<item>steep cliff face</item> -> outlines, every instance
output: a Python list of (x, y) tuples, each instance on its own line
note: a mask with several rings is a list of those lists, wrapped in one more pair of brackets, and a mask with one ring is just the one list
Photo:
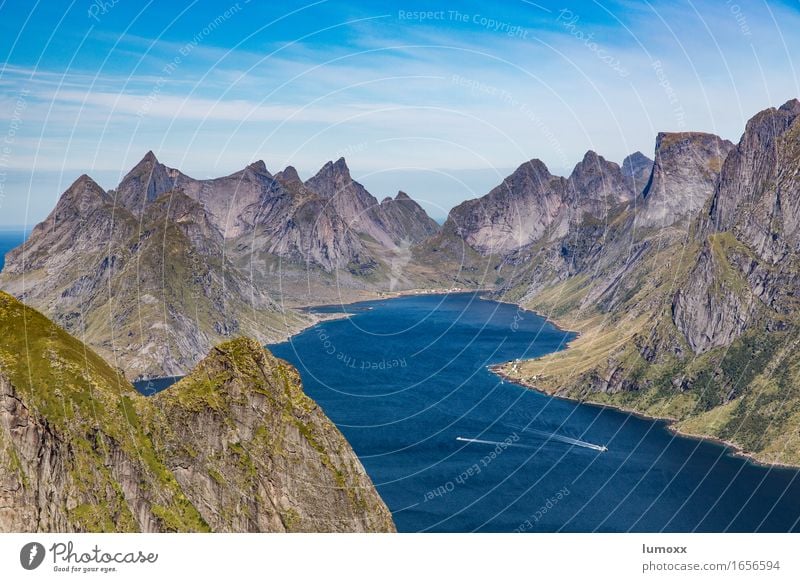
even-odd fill
[(609, 161), (589, 150), (566, 179), (552, 175), (540, 160), (532, 160), (522, 165), (498, 186), (481, 198), (464, 202), (451, 211), (443, 230), (454, 232), (471, 247), (485, 256), (494, 254), (505, 256), (526, 252), (526, 248), (535, 245), (557, 244), (561, 240), (577, 240), (579, 233), (583, 239), (596, 237), (590, 232), (619, 213), (617, 209), (633, 200), (635, 192), (617, 164)]
[(117, 203), (138, 217), (159, 197), (170, 191), (180, 191), (200, 204), (208, 214), (209, 219), (225, 238), (233, 238), (252, 228), (255, 215), (267, 208), (284, 208), (291, 204), (286, 192), (281, 189), (280, 184), (269, 173), (263, 161), (256, 162), (228, 176), (206, 180), (197, 180), (159, 162), (153, 152), (149, 152), (123, 179), (115, 191), (111, 193)]
[(290, 196), (292, 204), (276, 206), (269, 205), (258, 208), (253, 221), (254, 228), (236, 240), (235, 251), (246, 260), (249, 253), (256, 260), (266, 255), (276, 256), (288, 262), (287, 269), (293, 263), (305, 268), (318, 266), (328, 272), (354, 264), (363, 269), (374, 265), (374, 260), (357, 234), (338, 213), (334, 204), (303, 184), (294, 168), (290, 166), (275, 176), (277, 181)]
[(728, 345), (748, 328), (763, 319), (775, 320), (797, 311), (798, 305), (794, 291), (800, 278), (797, 264), (800, 247), (800, 180), (797, 176), (800, 156), (800, 102), (792, 100), (778, 109), (766, 110), (749, 121), (741, 141), (726, 161), (707, 216), (701, 218), (699, 235), (705, 238), (703, 251), (687, 283), (677, 292), (674, 304), (674, 320), (695, 352), (701, 353), (713, 347)]
[(389, 531), (393, 529), (391, 516), (375, 491), (369, 478), (342, 435), (324, 415), (316, 404), (303, 393), (298, 373), (291, 365), (275, 358), (253, 340), (237, 339), (218, 346), (186, 378), (153, 399), (158, 412), (153, 420), (159, 429), (154, 430), (154, 441), (159, 448), (168, 452), (166, 461), (187, 496), (214, 531)]
[[(631, 201), (635, 197), (635, 192), (625, 178), (618, 165), (605, 159), (592, 151), (588, 151), (580, 163), (576, 165), (568, 180), (567, 188), (568, 202), (575, 208), (577, 213), (586, 213), (597, 219), (606, 219), (611, 209), (621, 204)], [(578, 215), (577, 222), (581, 221), (583, 215)]]
[(53, 324), (38, 312), (24, 306), (9, 295), (0, 292), (0, 470), (0, 531), (202, 531), (208, 528), (193, 506), (189, 504), (172, 475), (160, 459), (148, 436), (139, 424), (135, 404), (141, 399), (132, 386), (89, 348)]
[(392, 519), (348, 444), (314, 403), (304, 395), (296, 372), (289, 365), (272, 357), (252, 340), (237, 339), (219, 347), (184, 381), (152, 400), (142, 396), (92, 350), (36, 312), (5, 293), (0, 293), (0, 531), (34, 532), (113, 531), (394, 531)]
[(348, 227), (361, 235), (369, 237), (383, 246), (391, 249), (405, 242), (416, 243), (437, 231), (439, 226), (414, 202), (406, 194), (398, 199), (395, 204), (381, 203), (360, 184), (352, 178), (344, 157), (334, 162), (326, 163), (315, 176), (305, 182), (305, 186), (330, 203)]
[[(703, 134), (659, 135), (654, 171), (640, 209), (624, 211), (617, 223), (621, 227), (594, 257), (590, 267), (523, 296), (524, 303), (583, 333), (568, 350), (506, 370), (522, 381), (556, 393), (629, 408), (653, 415), (677, 419), (681, 431), (727, 439), (764, 461), (800, 463), (800, 444), (791, 436), (800, 422), (800, 368), (796, 363), (800, 348), (796, 332), (800, 314), (796, 293), (800, 278), (797, 225), (800, 205), (800, 103), (793, 99), (782, 107), (761, 112), (751, 120), (735, 150), (717, 138)], [(682, 212), (670, 202), (677, 200), (698, 210), (693, 214)], [(725, 156), (719, 173), (716, 165)]]
[(200, 204), (211, 222), (226, 240), (233, 240), (232, 248), (245, 247), (258, 254), (264, 253), (300, 267), (319, 266), (329, 272), (349, 265), (368, 271), (374, 269), (376, 259), (365, 248), (358, 236), (365, 236), (391, 250), (405, 241), (411, 244), (418, 242), (436, 231), (438, 225), (410, 198), (397, 205), (382, 205), (360, 184), (353, 180), (344, 158), (325, 164), (316, 175), (304, 184), (294, 168), (290, 166), (272, 177), (263, 161), (253, 163), (242, 170), (221, 178), (196, 180), (159, 162), (150, 151), (144, 158), (127, 174), (113, 195), (115, 201), (138, 217), (160, 196), (171, 191), (179, 191)]
[(451, 210), (443, 229), (453, 231), (469, 245), (480, 253), (485, 255), (509, 252), (530, 244), (544, 237), (557, 237), (566, 233), (566, 217), (564, 213), (564, 202), (566, 187), (566, 179), (551, 175), (542, 161), (534, 159), (521, 165), (498, 186), (482, 197), (462, 203)]
[(695, 216), (712, 196), (722, 165), (733, 146), (730, 142), (711, 134), (695, 132), (678, 133), (659, 133), (656, 140), (655, 159), (650, 179), (643, 193), (643, 200), (636, 220), (639, 227), (665, 227)]
[(135, 165), (124, 177), (116, 189), (112, 194), (116, 203), (138, 216), (143, 212), (146, 207), (164, 193), (195, 182), (195, 181), (177, 170), (169, 168), (159, 162), (152, 151), (148, 151), (140, 162)]
[(401, 190), (394, 198), (386, 197), (380, 204), (381, 210), (386, 217), (388, 223), (395, 225), (395, 235), (399, 243), (412, 244), (420, 242), (437, 233), (440, 227), (436, 221), (429, 217), (421, 206)]
[(247, 333), (265, 341), (279, 339), (303, 324), (303, 316), (283, 310), (249, 279), (241, 274), (226, 257), (223, 236), (201, 205), (180, 192), (169, 192), (150, 202), (139, 217), (114, 203), (112, 197), (85, 176), (67, 190), (50, 216), (33, 230), (27, 241), (9, 254), (0, 279), (1, 287), (47, 314), (66, 329), (77, 334), (131, 377), (183, 374), (216, 343), (232, 335)]

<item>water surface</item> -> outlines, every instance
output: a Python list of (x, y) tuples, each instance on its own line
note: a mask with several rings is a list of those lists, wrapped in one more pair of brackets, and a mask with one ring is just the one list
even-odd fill
[[(539, 355), (562, 349), (572, 336), (551, 326), (542, 318), (511, 305), (482, 300), (474, 293), (458, 294), (413, 296), (317, 309), (324, 312), (348, 311), (352, 317), (325, 322), (269, 349), (298, 366), (307, 393), (318, 402), (351, 443), (390, 509), (400, 531), (797, 531), (800, 514), (800, 481), (795, 470), (766, 468), (748, 463), (718, 444), (673, 436), (662, 424), (608, 409), (552, 398), (502, 380), (486, 369), (490, 364)], [(561, 437), (609, 447), (605, 452), (564, 442)]]

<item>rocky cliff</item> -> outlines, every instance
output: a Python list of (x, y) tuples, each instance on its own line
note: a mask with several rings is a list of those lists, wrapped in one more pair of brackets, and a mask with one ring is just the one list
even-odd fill
[(281, 308), (230, 262), (226, 255), (223, 237), (203, 206), (179, 191), (165, 193), (148, 203), (139, 217), (119, 205), (90, 178), (83, 176), (66, 191), (51, 214), (33, 230), (26, 243), (9, 253), (0, 280), (1, 287), (43, 312), (72, 333), (78, 334), (110, 361), (123, 368), (130, 378), (186, 373), (214, 344), (231, 336), (246, 333), (265, 341), (279, 339), (303, 325), (307, 318)]
[(509, 252), (530, 244), (544, 237), (556, 237), (566, 233), (566, 221), (564, 200), (567, 189), (566, 179), (551, 175), (544, 163), (535, 159), (521, 165), (499, 185), (481, 198), (465, 201), (451, 210), (442, 230), (453, 231), (471, 247), (483, 255)]
[(154, 423), (153, 440), (158, 449), (165, 451), (165, 461), (188, 498), (214, 531), (391, 531), (393, 527), (390, 514), (376, 493), (370, 480), (345, 439), (314, 402), (304, 394), (297, 371), (286, 362), (276, 359), (253, 340), (237, 339), (218, 346), (186, 377), (169, 389), (152, 398), (156, 413), (149, 421)]
[(642, 195), (643, 200), (636, 220), (639, 227), (666, 227), (686, 219), (694, 218), (712, 195), (723, 163), (733, 146), (730, 142), (711, 134), (695, 132), (659, 133), (656, 139), (655, 158), (651, 175)]
[(36, 312), (5, 293), (0, 293), (0, 531), (32, 532), (117, 531), (394, 531), (391, 517), (349, 446), (319, 408), (303, 394), (297, 372), (286, 363), (276, 359), (251, 340), (236, 339), (218, 347), (184, 380), (152, 400), (142, 396), (92, 350)]
[(575, 234), (582, 224), (604, 222), (622, 205), (629, 203), (635, 196), (635, 192), (617, 164), (608, 161), (590, 150), (575, 167), (568, 178), (553, 176), (541, 160), (532, 160), (522, 165), (499, 185), (481, 198), (464, 202), (451, 211), (443, 230), (453, 232), (475, 250), (484, 256), (494, 254), (505, 255), (520, 251), (535, 244), (558, 241)]
[(606, 244), (590, 268), (538, 289), (524, 297), (525, 304), (550, 315), (583, 333), (568, 350), (507, 370), (522, 381), (547, 391), (630, 408), (655, 416), (677, 419), (679, 431), (727, 439), (762, 461), (800, 463), (800, 445), (792, 435), (800, 422), (800, 370), (797, 365), (800, 308), (794, 291), (800, 282), (797, 229), (800, 186), (796, 177), (800, 171), (800, 103), (794, 99), (779, 108), (765, 110), (750, 120), (737, 146), (706, 134), (660, 134), (657, 141), (656, 162), (640, 208), (626, 212), (616, 237), (631, 244)]
[[(9, 253), (0, 280), (0, 286), (43, 312), (87, 342), (132, 377), (184, 374), (216, 343), (237, 334), (247, 334), (264, 342), (281, 339), (309, 322), (308, 315), (281, 307), (285, 304), (328, 302), (350, 289), (367, 290), (416, 286), (412, 273), (398, 266), (408, 263), (409, 247), (439, 228), (415, 202), (405, 195), (381, 205), (359, 184), (353, 180), (343, 159), (327, 165), (305, 185), (291, 166), (274, 177), (260, 161), (226, 177), (199, 181), (159, 162), (151, 151), (108, 193), (87, 176), (82, 176), (64, 193), (50, 215), (34, 229), (25, 244)], [(331, 298), (309, 287), (330, 290)]]
[(403, 243), (413, 244), (436, 232), (438, 225), (414, 202), (406, 195), (402, 204), (388, 206), (381, 204), (359, 183), (352, 178), (344, 158), (326, 164), (304, 184), (292, 166), (272, 176), (263, 161), (252, 163), (242, 170), (221, 178), (196, 180), (159, 162), (151, 151), (144, 158), (126, 175), (116, 190), (110, 193), (116, 202), (138, 216), (161, 195), (170, 191), (179, 191), (200, 204), (213, 224), (226, 240), (233, 240), (232, 249), (244, 247), (282, 259), (287, 265), (318, 266), (329, 272), (349, 265), (368, 270), (374, 268), (375, 257), (366, 250), (360, 237), (365, 237), (390, 250)]

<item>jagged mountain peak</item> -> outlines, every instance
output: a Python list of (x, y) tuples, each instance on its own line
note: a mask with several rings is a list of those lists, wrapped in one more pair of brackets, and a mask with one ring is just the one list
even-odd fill
[(78, 206), (82, 208), (75, 208), (75, 212), (86, 211), (86, 205), (93, 207), (101, 203), (106, 203), (111, 201), (111, 199), (104, 189), (87, 174), (82, 174), (79, 178), (74, 181), (61, 196), (57, 204), (55, 209), (57, 217), (67, 207), (73, 207)]
[(511, 179), (523, 177), (529, 177), (544, 181), (548, 181), (553, 177), (549, 170), (544, 162), (537, 158), (534, 158), (518, 166), (512, 174), (506, 179)]
[(402, 191), (398, 191), (397, 196), (396, 194), (395, 200), (411, 200), (410, 196), (408, 194), (401, 190)]
[(631, 176), (635, 174), (640, 167), (647, 166), (647, 167), (652, 166), (653, 160), (651, 159), (640, 151), (637, 151), (625, 157), (620, 168), (625, 176)]
[(154, 167), (161, 164), (152, 150), (148, 150), (142, 158), (133, 167), (126, 175), (124, 179), (130, 176), (140, 174), (145, 171), (149, 172)]
[(302, 181), (297, 171), (293, 166), (289, 165), (283, 170), (274, 175), (276, 179), (283, 183), (290, 184), (302, 184)]
[(735, 147), (731, 142), (713, 134), (702, 132), (660, 132), (656, 137), (655, 159), (650, 180), (642, 193), (643, 203), (637, 218), (637, 224), (642, 227), (666, 227), (682, 221), (695, 215), (712, 196), (722, 167), (730, 151)]
[(266, 164), (263, 160), (259, 160), (249, 164), (247, 168), (259, 173), (265, 174), (269, 174)]
[(782, 105), (779, 109), (782, 111), (786, 111), (791, 113), (795, 115), (800, 115), (800, 101), (796, 98), (792, 98)]
[(630, 200), (634, 197), (634, 191), (623, 175), (618, 164), (607, 160), (590, 149), (574, 168), (568, 179), (568, 192), (577, 208), (599, 218), (605, 216), (611, 206)]
[(573, 175), (577, 172), (584, 170), (602, 167), (606, 167), (619, 169), (619, 166), (615, 163), (607, 160), (603, 157), (592, 150), (588, 150), (584, 155), (581, 161), (573, 169)]
[(96, 183), (96, 181), (87, 174), (83, 174), (78, 177), (68, 189), (69, 190), (81, 187), (88, 188), (96, 189), (104, 192), (102, 188)]
[(641, 151), (637, 151), (624, 158), (621, 167), (621, 171), (633, 193), (638, 196), (643, 192), (648, 183), (653, 167), (653, 160), (646, 156)]
[(152, 150), (148, 150), (145, 154), (140, 163), (143, 162), (153, 162), (158, 163), (158, 160), (156, 156)]
[(343, 156), (339, 158), (332, 164), (335, 169), (342, 172), (348, 172), (349, 174), (349, 169), (346, 162), (345, 158)]
[(333, 179), (345, 181), (352, 181), (352, 179), (349, 168), (344, 157), (340, 157), (337, 161), (327, 161), (320, 170), (308, 181), (305, 183), (327, 179)]

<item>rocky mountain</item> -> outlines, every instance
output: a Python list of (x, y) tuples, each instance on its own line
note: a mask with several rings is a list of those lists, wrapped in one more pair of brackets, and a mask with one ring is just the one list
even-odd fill
[(622, 173), (628, 182), (630, 189), (637, 195), (641, 194), (649, 181), (653, 166), (653, 160), (638, 151), (625, 158), (621, 166)]
[(297, 369), (274, 357), (254, 340), (239, 338), (216, 347), (187, 377), (152, 399), (154, 414), (149, 420), (155, 427), (152, 433), (154, 445), (165, 452), (165, 462), (189, 500), (214, 531), (392, 531), (393, 527), (391, 516), (346, 440), (315, 403), (304, 394)]
[(725, 439), (762, 461), (800, 464), (800, 445), (793, 436), (800, 421), (800, 369), (798, 365), (800, 311), (795, 292), (800, 282), (797, 227), (800, 219), (800, 145), (800, 103), (795, 99), (778, 108), (767, 109), (750, 120), (737, 146), (706, 134), (659, 134), (653, 175), (638, 208), (624, 212), (591, 267), (528, 293), (518, 291), (523, 303), (582, 333), (566, 351), (504, 370), (513, 378), (547, 391), (636, 410), (650, 415), (674, 419), (678, 431)]
[(436, 234), (439, 230), (439, 224), (427, 215), (423, 208), (403, 191), (399, 191), (395, 198), (387, 197), (381, 201), (379, 208), (386, 218), (386, 223), (394, 225), (395, 235), (399, 244), (405, 244), (409, 245), (420, 242)]
[(464, 202), (451, 211), (443, 230), (452, 231), (472, 248), (484, 256), (493, 254), (506, 255), (542, 241), (556, 241), (568, 236), (573, 229), (587, 219), (605, 221), (616, 208), (633, 200), (635, 193), (617, 165), (590, 150), (575, 167), (568, 178), (553, 176), (540, 160), (532, 160), (520, 166), (498, 186), (481, 198)]
[(404, 194), (395, 199), (396, 204), (380, 203), (359, 183), (353, 180), (343, 157), (335, 162), (327, 162), (314, 177), (305, 182), (305, 186), (316, 193), (331, 204), (338, 214), (350, 228), (359, 234), (370, 238), (384, 246), (391, 248), (403, 243), (417, 243), (438, 230), (438, 226), (425, 212), (421, 207)]
[[(351, 176), (344, 160), (328, 164), (305, 185), (291, 166), (273, 177), (261, 161), (226, 177), (199, 181), (159, 162), (149, 151), (113, 191), (106, 192), (87, 176), (82, 176), (65, 192), (50, 215), (34, 229), (25, 244), (9, 253), (0, 278), (0, 286), (79, 336), (133, 378), (186, 373), (215, 343), (242, 333), (266, 342), (280, 339), (310, 322), (309, 315), (281, 307), (288, 296), (300, 298), (311, 277), (335, 294), (350, 289), (382, 289), (414, 286), (416, 281), (396, 265), (405, 264), (408, 247), (439, 228), (407, 195), (381, 205)], [(308, 302), (332, 300), (322, 293), (308, 292)]]
[(201, 204), (212, 222), (226, 240), (247, 241), (256, 237), (259, 243), (254, 249), (303, 266), (314, 265), (330, 271), (353, 264), (369, 268), (375, 260), (365, 249), (359, 238), (363, 236), (391, 250), (405, 241), (409, 244), (418, 242), (438, 230), (438, 226), (410, 197), (400, 206), (406, 212), (388, 211), (362, 185), (353, 180), (344, 158), (326, 163), (318, 173), (304, 184), (294, 168), (290, 166), (272, 177), (263, 161), (258, 161), (231, 175), (217, 179), (196, 180), (159, 162), (151, 151), (124, 178), (113, 194), (117, 202), (138, 216), (159, 196), (169, 191), (179, 191)]
[(530, 244), (545, 236), (555, 237), (566, 233), (566, 223), (564, 213), (564, 201), (567, 190), (566, 179), (552, 175), (542, 161), (534, 159), (521, 165), (499, 185), (483, 197), (462, 203), (451, 210), (443, 230), (452, 231), (474, 249), (484, 255), (508, 252)]
[(722, 164), (733, 147), (733, 144), (714, 135), (696, 132), (685, 132), (681, 133), (659, 133), (656, 139), (655, 158), (651, 177), (643, 193), (643, 201), (640, 211), (637, 215), (637, 225), (641, 227), (663, 227), (672, 225), (681, 220), (693, 218), (710, 198), (713, 193)]
[(800, 147), (800, 122), (794, 123), (800, 115), (800, 102), (792, 100), (778, 109), (766, 110), (750, 120), (739, 144), (727, 159), (701, 232), (704, 240), (698, 261), (685, 286), (676, 293), (673, 309), (674, 320), (694, 352), (701, 353), (717, 346), (727, 346), (736, 338), (766, 317), (778, 328), (786, 328), (786, 317), (799, 312), (795, 291), (800, 278), (797, 261), (800, 248), (800, 180), (797, 176)]
[(576, 165), (567, 181), (567, 202), (573, 209), (573, 216), (575, 221), (580, 222), (583, 218), (583, 214), (588, 214), (596, 219), (605, 220), (613, 208), (630, 201), (635, 197), (635, 192), (617, 164), (606, 160), (601, 156), (592, 151), (588, 151), (582, 160)]
[(251, 340), (235, 339), (217, 347), (188, 377), (155, 398), (142, 397), (119, 373), (103, 361), (93, 350), (11, 296), (0, 292), (0, 532), (248, 531), (395, 531), (390, 515), (345, 439), (312, 401), (304, 394), (296, 371), (287, 363), (276, 359)]
[(147, 205), (139, 217), (119, 205), (91, 179), (83, 175), (64, 194), (51, 214), (35, 228), (25, 243), (8, 254), (0, 280), (1, 287), (46, 314), (70, 332), (81, 337), (132, 378), (186, 373), (210, 347), (229, 336), (247, 333), (265, 342), (279, 339), (308, 322), (308, 317), (284, 310), (232, 264), (226, 255), (223, 237), (203, 207), (180, 191), (164, 193)]

